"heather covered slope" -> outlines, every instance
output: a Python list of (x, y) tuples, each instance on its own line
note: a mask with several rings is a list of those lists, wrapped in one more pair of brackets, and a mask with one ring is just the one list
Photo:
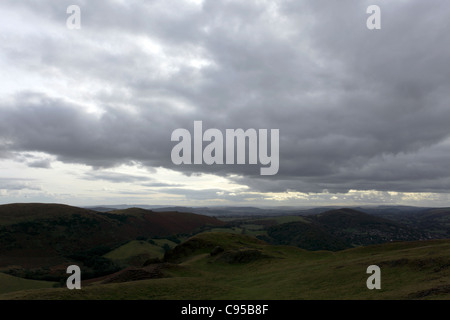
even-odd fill
[(125, 210), (109, 212), (98, 212), (81, 208), (57, 204), (12, 204), (0, 206), (0, 267), (11, 265), (18, 265), (29, 268), (34, 267), (46, 267), (57, 264), (67, 262), (67, 258), (74, 254), (101, 247), (99, 251), (110, 249), (123, 243), (135, 239), (140, 236), (150, 237), (171, 235), (179, 233), (191, 233), (206, 226), (219, 226), (224, 223), (215, 218), (190, 213), (172, 212), (155, 212), (148, 210), (133, 208)]

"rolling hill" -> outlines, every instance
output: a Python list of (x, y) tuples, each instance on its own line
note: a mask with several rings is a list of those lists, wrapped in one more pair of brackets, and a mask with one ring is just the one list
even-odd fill
[[(165, 262), (140, 268), (129, 268), (109, 276), (103, 277), (84, 285), (81, 290), (68, 290), (64, 288), (39, 289), (11, 292), (0, 295), (0, 299), (59, 299), (116, 300), (120, 299), (189, 300), (219, 300), (223, 299), (236, 300), (328, 300), (437, 299), (450, 299), (450, 240), (435, 240), (408, 242), (399, 242), (355, 248), (338, 252), (324, 251), (309, 251), (290, 246), (273, 246), (249, 236), (220, 232), (208, 232), (199, 234), (182, 243), (167, 253)], [(381, 290), (369, 290), (366, 286), (367, 275), (366, 270), (369, 265), (378, 265), (381, 270)]]
[(423, 209), (407, 210), (398, 212), (396, 211), (382, 211), (373, 213), (374, 215), (396, 221), (405, 225), (417, 228), (427, 232), (432, 238), (450, 238), (450, 208), (427, 208)]
[(296, 246), (308, 250), (326, 250), (335, 251), (342, 250), (350, 246), (343, 240), (330, 234), (319, 225), (313, 223), (301, 222), (287, 222), (289, 223), (284, 223), (270, 227), (267, 231), (267, 237), (259, 237), (271, 243), (278, 245), (287, 245)]
[(335, 251), (353, 247), (384, 243), (394, 241), (408, 241), (430, 239), (428, 233), (391, 220), (369, 214), (352, 209), (343, 208), (343, 209), (332, 210), (317, 214), (305, 216), (303, 221), (285, 223), (272, 226), (267, 229), (267, 237), (260, 237), (273, 244), (294, 245), (309, 250), (330, 250)]
[[(405, 223), (406, 211), (393, 213), (397, 220), (352, 209), (335, 209), (303, 216), (250, 216), (222, 221), (210, 216), (173, 211), (157, 212), (140, 208), (130, 208), (103, 212), (57, 204), (12, 204), (0, 206), (0, 280), (8, 285), (0, 294), (1, 299), (235, 299), (450, 299), (450, 240), (428, 240), (430, 230), (441, 236), (447, 225), (448, 211), (444, 209), (425, 209), (414, 213), (415, 222)], [(77, 292), (64, 289), (65, 269), (70, 264), (78, 264), (82, 269), (83, 289)], [(369, 291), (365, 285), (367, 265), (377, 264), (382, 270), (382, 291)], [(417, 229), (418, 221), (422, 221), (425, 231)], [(64, 288), (55, 288), (59, 283)]]
[(46, 268), (78, 259), (87, 255), (102, 255), (113, 248), (138, 237), (166, 236), (181, 233), (189, 234), (206, 226), (219, 226), (224, 223), (215, 218), (190, 213), (174, 212), (155, 212), (148, 210), (133, 208), (109, 212), (98, 212), (91, 210), (59, 204), (48, 204), (31, 203), (27, 204), (12, 204), (0, 206), (0, 267), (19, 266), (26, 269), (41, 268)]

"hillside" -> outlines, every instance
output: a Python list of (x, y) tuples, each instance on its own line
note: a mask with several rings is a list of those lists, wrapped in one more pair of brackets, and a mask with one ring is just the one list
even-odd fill
[(183, 233), (189, 233), (200, 227), (208, 225), (215, 226), (222, 226), (224, 223), (216, 218), (193, 213), (174, 211), (157, 212), (138, 208), (130, 208), (128, 209), (111, 211), (107, 213), (99, 213), (111, 219), (126, 219), (126, 227), (122, 229), (131, 230), (137, 234), (148, 234), (160, 236)]
[(73, 215), (90, 216), (96, 216), (95, 211), (85, 209), (77, 207), (61, 204), (24, 203), (16, 203), (10, 204), (0, 205), (0, 226), (16, 224), (23, 222), (27, 222), (35, 220), (68, 218)]
[[(428, 233), (417, 229), (414, 224), (344, 208), (302, 216), (250, 216), (219, 220), (213, 217), (181, 212), (156, 212), (140, 208), (131, 208), (106, 212), (55, 204), (13, 204), (0, 206), (0, 279), (7, 285), (0, 295), (1, 299), (275, 299), (450, 299), (450, 240), (427, 240)], [(449, 211), (442, 209), (414, 212), (415, 220), (423, 219), (424, 227), (441, 231), (446, 225)], [(65, 268), (70, 264), (77, 264), (82, 268), (83, 290), (76, 292), (64, 288)], [(369, 291), (365, 285), (367, 267), (374, 264), (382, 268), (382, 291)], [(406, 212), (393, 212), (397, 216)]]
[(334, 251), (359, 246), (384, 243), (394, 241), (408, 241), (430, 239), (428, 233), (406, 225), (394, 221), (355, 210), (343, 208), (343, 209), (332, 210), (317, 214), (305, 216), (304, 221), (284, 223), (272, 226), (267, 229), (267, 237), (260, 237), (273, 244), (279, 244), (292, 245), (309, 250), (330, 250)]
[(377, 216), (385, 218), (416, 228), (426, 231), (432, 238), (450, 238), (450, 208), (428, 208), (424, 209), (407, 210), (399, 212), (394, 211), (388, 212), (384, 211), (375, 213)]
[[(120, 299), (190, 300), (195, 299), (213, 300), (228, 299), (234, 300), (247, 299), (264, 300), (277, 299), (294, 300), (391, 299), (450, 299), (450, 240), (435, 240), (391, 243), (357, 248), (337, 252), (323, 251), (308, 251), (289, 246), (277, 246), (269, 245), (252, 237), (222, 232), (214, 233), (209, 232), (194, 236), (167, 253), (166, 262), (139, 268), (131, 268), (84, 285), (81, 290), (71, 291), (64, 288), (58, 288), (18, 291), (0, 295), (0, 299)], [(381, 269), (381, 290), (369, 290), (366, 286), (367, 275), (366, 270), (369, 265), (378, 265)]]
[(421, 225), (421, 227), (427, 230), (431, 233), (436, 237), (445, 238), (450, 238), (450, 208), (437, 208), (433, 209), (428, 209), (423, 211), (419, 213), (416, 217), (417, 222)]
[(307, 250), (328, 250), (333, 251), (342, 250), (349, 247), (349, 246), (344, 240), (334, 236), (329, 233), (319, 225), (309, 222), (310, 223), (300, 222), (289, 222), (270, 227), (267, 231), (267, 237), (261, 237), (261, 239), (265, 239), (272, 244), (297, 246)]
[(215, 218), (190, 213), (172, 212), (155, 212), (148, 210), (133, 208), (125, 210), (106, 212), (98, 212), (91, 210), (59, 204), (33, 204), (18, 204), (0, 205), (0, 268), (5, 269), (9, 266), (14, 266), (27, 270), (32, 269), (53, 267), (73, 261), (82, 261), (100, 268), (110, 263), (104, 259), (97, 258), (114, 248), (128, 241), (141, 237), (166, 236), (181, 233), (189, 234), (206, 226), (219, 226), (224, 223)]
[(43, 288), (50, 288), (54, 286), (54, 283), (49, 281), (41, 281), (25, 279), (1, 273), (0, 274), (0, 294), (16, 291)]

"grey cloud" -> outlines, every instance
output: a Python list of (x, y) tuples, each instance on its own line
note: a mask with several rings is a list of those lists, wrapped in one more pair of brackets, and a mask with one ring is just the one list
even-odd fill
[(94, 181), (101, 180), (107, 181), (115, 183), (134, 183), (140, 186), (145, 187), (159, 188), (164, 187), (171, 187), (182, 186), (181, 184), (165, 183), (156, 181), (153, 177), (151, 172), (149, 172), (149, 175), (143, 175), (129, 174), (118, 172), (110, 172), (98, 170), (91, 170), (91, 171), (82, 175), (81, 178), (88, 180)]
[(122, 173), (110, 172), (100, 172), (92, 171), (88, 173), (87, 173), (82, 176), (83, 179), (90, 180), (104, 180), (117, 183), (128, 182), (132, 183), (133, 182), (143, 182), (151, 180), (151, 178), (147, 176), (141, 176)]
[(211, 189), (196, 190), (190, 189), (186, 187), (182, 187), (178, 188), (162, 188), (161, 192), (169, 194), (178, 195), (184, 195), (187, 199), (192, 200), (203, 200), (207, 199), (209, 201), (223, 201), (225, 200), (233, 202), (238, 202), (242, 201), (246, 198), (250, 197), (254, 197), (254, 195), (249, 196), (244, 193), (237, 193), (223, 192), (223, 190), (211, 188)]
[[(113, 89), (95, 91), (89, 96), (104, 112), (101, 116), (85, 113), (82, 105), (42, 93), (22, 92), (0, 106), (0, 135), (9, 144), (0, 144), (0, 155), (6, 156), (12, 151), (40, 151), (54, 155), (61, 161), (83, 163), (99, 168), (135, 161), (151, 167), (167, 167), (189, 174), (195, 173), (238, 174), (243, 176), (238, 181), (258, 191), (276, 191), (295, 190), (305, 192), (344, 192), (351, 189), (449, 192), (450, 173), (444, 170), (450, 159), (445, 141), (450, 137), (448, 100), (450, 41), (446, 26), (449, 18), (449, 3), (436, 0), (431, 4), (416, 0), (406, 2), (356, 1), (286, 1), (270, 6), (262, 2), (222, 1), (206, 1), (200, 11), (186, 4), (175, 8), (175, 2), (129, 2), (125, 5), (101, 1), (82, 2), (82, 31), (70, 37), (79, 48), (74, 52), (71, 42), (49, 36), (34, 36), (18, 41), (16, 45), (0, 46), (3, 53), (31, 73), (38, 74), (55, 70), (81, 81), (109, 84)], [(175, 166), (170, 162), (171, 132), (177, 128), (191, 129), (194, 120), (203, 120), (205, 128), (276, 128), (280, 129), (280, 169), (277, 175), (269, 178), (259, 176), (259, 166)], [(179, 62), (170, 75), (161, 75), (158, 55), (147, 52), (134, 39), (137, 34), (159, 42), (166, 57)], [(27, 8), (47, 16), (56, 23), (64, 18), (65, 3), (43, 2)], [(382, 10), (382, 30), (370, 31), (365, 27), (366, 9), (369, 4), (379, 4)], [(186, 56), (203, 58), (213, 63), (198, 70), (180, 60)], [(6, 1), (20, 10), (26, 9), (15, 1)], [(97, 177), (109, 180), (122, 177)], [(123, 106), (133, 106), (132, 111)]]
[(42, 168), (47, 169), (51, 168), (51, 164), (52, 160), (49, 158), (45, 156), (41, 155), (36, 155), (28, 153), (21, 153), (17, 154), (18, 153), (14, 154), (13, 155), (14, 160), (24, 163), (28, 166), (34, 168)]
[(140, 185), (147, 187), (155, 188), (168, 187), (173, 187), (182, 186), (184, 185), (173, 183), (175, 184), (171, 183), (155, 182), (150, 182), (148, 183), (143, 183)]
[(0, 189), (17, 191), (20, 190), (35, 190), (40, 191), (41, 189), (40, 187), (34, 184), (34, 180), (29, 179), (7, 178), (0, 178)]
[(30, 167), (37, 168), (50, 169), (51, 167), (51, 161), (48, 159), (44, 159), (40, 160), (37, 160), (29, 162), (28, 165)]
[(55, 155), (61, 161), (87, 164), (96, 167), (106, 167), (128, 162), (132, 160), (151, 160), (152, 156), (161, 152), (155, 145), (168, 146), (167, 137), (170, 137), (169, 132), (159, 132), (159, 125), (153, 123), (153, 119), (134, 117), (125, 112), (118, 110), (114, 110), (98, 119), (85, 112), (82, 107), (65, 101), (61, 99), (55, 99), (41, 94), (29, 93), (22, 93), (16, 97), (12, 105), (3, 106), (0, 122), (0, 134), (12, 142), (8, 148), (18, 151), (40, 151)]

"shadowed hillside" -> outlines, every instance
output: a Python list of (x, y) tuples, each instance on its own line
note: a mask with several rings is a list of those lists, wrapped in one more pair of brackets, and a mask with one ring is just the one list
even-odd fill
[[(158, 212), (137, 208), (102, 212), (56, 204), (14, 204), (0, 206), (0, 277), (7, 284), (0, 299), (436, 299), (447, 299), (450, 293), (449, 274), (449, 240), (427, 240), (428, 233), (417, 228), (417, 224), (410, 224), (345, 208), (304, 216), (246, 217), (222, 221), (212, 217), (180, 212)], [(441, 231), (446, 226), (447, 210), (416, 212), (418, 219), (429, 221), (426, 227)], [(75, 292), (65, 288), (66, 269), (69, 264), (78, 264), (82, 271), (83, 290)], [(378, 292), (366, 288), (366, 268), (373, 263), (382, 269), (382, 290)]]
[(291, 222), (272, 226), (267, 229), (267, 236), (261, 238), (271, 243), (275, 244), (294, 245), (309, 250), (330, 250), (334, 251), (359, 246), (384, 243), (394, 241), (408, 241), (429, 239), (428, 233), (391, 220), (380, 217), (367, 214), (356, 210), (343, 208), (344, 209), (332, 210), (317, 214), (304, 217), (305, 221)]
[(53, 266), (89, 255), (103, 255), (111, 249), (127, 241), (133, 240), (140, 236), (150, 237), (171, 235), (181, 233), (191, 233), (206, 226), (219, 226), (224, 223), (215, 218), (190, 213), (172, 212), (155, 212), (148, 210), (133, 208), (125, 210), (109, 212), (98, 212), (81, 208), (57, 204), (33, 204), (12, 204), (0, 206), (0, 267), (5, 267), (9, 265), (18, 265), (24, 268), (33, 268)]
[(385, 212), (387, 211), (375, 212), (374, 214), (380, 217), (386, 218), (394, 221), (426, 231), (433, 238), (450, 238), (450, 208), (427, 208), (422, 210), (408, 211), (408, 210), (399, 212), (391, 211)]

